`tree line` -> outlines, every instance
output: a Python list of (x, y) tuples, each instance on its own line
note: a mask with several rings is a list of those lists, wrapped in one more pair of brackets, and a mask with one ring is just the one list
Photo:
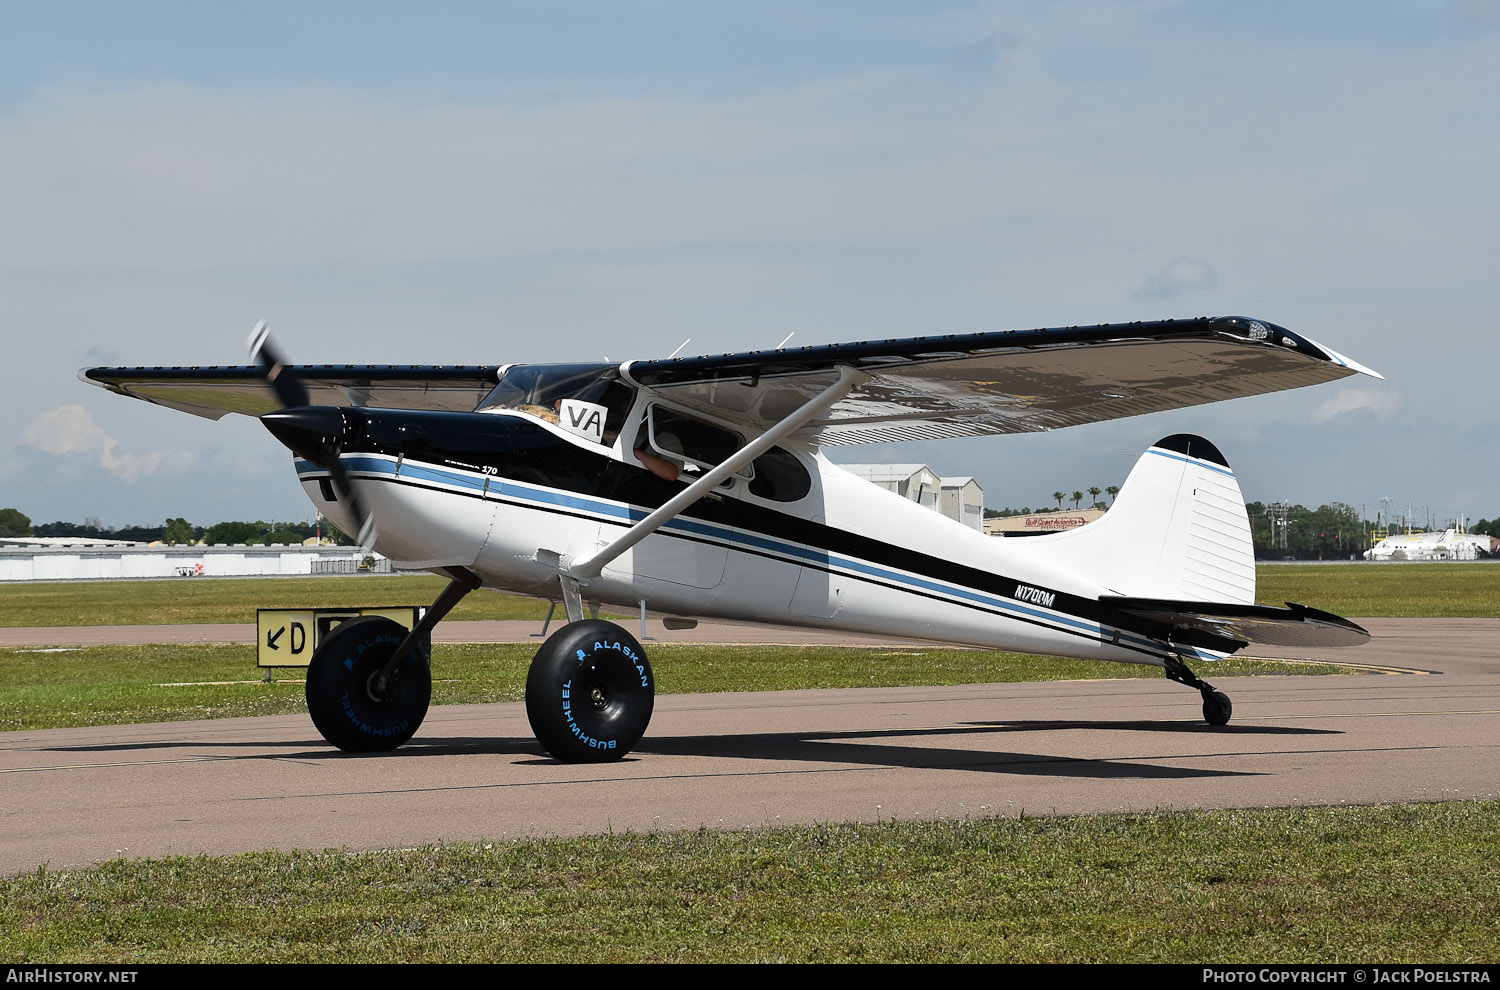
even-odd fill
[(180, 517), (166, 519), (161, 525), (137, 525), (121, 527), (104, 527), (98, 519), (91, 517), (80, 523), (62, 521), (33, 525), (29, 517), (14, 508), (0, 509), (0, 537), (71, 537), (120, 540), (146, 543), (161, 542), (177, 545), (197, 543), (216, 545), (286, 545), (299, 544), (318, 535), (339, 545), (353, 545), (354, 541), (325, 518), (319, 523), (268, 521), (227, 521), (208, 526), (195, 525)]
[[(1335, 560), (1361, 556), (1379, 537), (1373, 524), (1362, 519), (1358, 508), (1335, 501), (1312, 509), (1301, 505), (1271, 506), (1257, 501), (1246, 504), (1256, 559)], [(990, 518), (1059, 511), (1064, 500), (1073, 500), (1076, 509), (1084, 492), (1054, 492), (1051, 497), (1057, 506), (985, 509), (985, 517)], [(1500, 516), (1493, 520), (1482, 519), (1467, 526), (1467, 532), (1500, 538)], [(1107, 508), (1097, 497), (1100, 491), (1108, 493), (1112, 501), (1119, 489), (1112, 486), (1104, 489), (1091, 488), (1086, 491), (1095, 496), (1094, 508)]]
[[(1252, 501), (1246, 507), (1252, 529), (1256, 558), (1261, 559), (1344, 559), (1360, 555), (1387, 533), (1361, 517), (1359, 510), (1347, 504), (1335, 502), (1312, 509), (1299, 505), (1287, 505), (1285, 509)], [(1500, 517), (1493, 521), (1482, 520), (1465, 528), (1472, 534), (1500, 537)], [(1399, 527), (1388, 532), (1399, 533)]]
[(1469, 533), (1488, 536), (1496, 538), (1500, 538), (1500, 516), (1493, 520), (1487, 520), (1481, 519), (1476, 523), (1467, 527)]
[(1283, 509), (1257, 501), (1246, 504), (1256, 559), (1347, 559), (1361, 556), (1371, 545), (1371, 524), (1361, 520), (1358, 509), (1343, 503), (1335, 502), (1310, 509), (1301, 505), (1288, 505)]
[[(1072, 501), (1074, 511), (1079, 510), (1086, 494), (1090, 500), (1090, 508), (1103, 510), (1110, 506), (1120, 490), (1119, 486), (1093, 487), (1068, 493), (1063, 491), (1051, 492), (1051, 499), (1057, 504), (1053, 507), (1043, 504), (1034, 509), (1030, 507), (994, 509), (986, 508), (984, 512), (985, 518), (993, 518), (1063, 511), (1063, 501)], [(1100, 494), (1108, 494), (1111, 501), (1107, 504), (1100, 499)]]

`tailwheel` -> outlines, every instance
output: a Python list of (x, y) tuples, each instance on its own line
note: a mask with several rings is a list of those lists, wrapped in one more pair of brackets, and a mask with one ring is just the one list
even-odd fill
[(1214, 689), (1209, 683), (1196, 676), (1180, 658), (1174, 656), (1166, 658), (1164, 665), (1166, 676), (1174, 681), (1199, 690), (1203, 700), (1203, 716), (1208, 725), (1221, 726), (1228, 723), (1232, 714), (1232, 702), (1227, 695)]
[(546, 640), (532, 662), (526, 684), (526, 705), (529, 722), (538, 741), (554, 757), (565, 762), (606, 762), (620, 759), (634, 747), (644, 733), (653, 713), (655, 684), (650, 664), (638, 642), (620, 626), (603, 620), (591, 619), (568, 623)]
[(315, 726), (329, 743), (348, 752), (374, 752), (394, 749), (410, 739), (425, 718), (431, 695), (431, 676), (428, 656), (423, 649), (412, 649), (381, 684), (383, 667), (407, 636), (407, 630), (392, 620), (374, 615), (347, 620), (335, 628), (315, 653), (307, 670), (306, 691), (307, 706)]
[(1221, 726), (1228, 723), (1232, 714), (1232, 704), (1230, 698), (1224, 693), (1205, 689), (1203, 693), (1203, 717), (1210, 725)]

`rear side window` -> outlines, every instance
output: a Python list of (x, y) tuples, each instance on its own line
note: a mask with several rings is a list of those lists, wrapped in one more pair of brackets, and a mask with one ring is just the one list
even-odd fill
[(778, 447), (773, 447), (753, 462), (754, 476), (749, 485), (750, 492), (757, 496), (775, 501), (790, 502), (800, 500), (811, 491), (811, 478), (805, 466), (792, 454)]

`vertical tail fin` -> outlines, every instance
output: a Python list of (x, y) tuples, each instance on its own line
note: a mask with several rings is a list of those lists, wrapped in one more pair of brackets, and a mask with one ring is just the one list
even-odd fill
[(1087, 574), (1117, 594), (1133, 597), (1248, 604), (1254, 602), (1255, 578), (1252, 537), (1241, 490), (1225, 458), (1213, 444), (1198, 436), (1180, 434), (1161, 439), (1140, 457), (1105, 517), (1079, 529), (1026, 541), (1049, 560)]

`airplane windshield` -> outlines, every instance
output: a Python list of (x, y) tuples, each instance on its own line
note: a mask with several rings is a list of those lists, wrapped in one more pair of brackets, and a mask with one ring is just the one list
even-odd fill
[(634, 389), (621, 380), (617, 364), (550, 364), (546, 365), (519, 365), (508, 370), (496, 386), (477, 407), (477, 411), (515, 409), (558, 424), (563, 402), (569, 400), (601, 406), (605, 411), (602, 433), (583, 434), (607, 446), (615, 443), (634, 394)]

